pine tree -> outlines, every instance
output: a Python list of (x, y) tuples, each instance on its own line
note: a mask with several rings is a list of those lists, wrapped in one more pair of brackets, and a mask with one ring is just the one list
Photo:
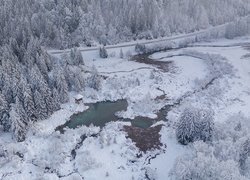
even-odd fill
[(79, 75), (75, 75), (73, 79), (72, 78), (73, 84), (74, 89), (73, 87), (73, 89), (78, 92), (81, 90), (81, 83), (79, 79)]
[(212, 138), (212, 136), (214, 128), (213, 116), (211, 111), (198, 109), (191, 107), (190, 108), (186, 108), (182, 113), (177, 125), (176, 134), (178, 141), (182, 144), (186, 145), (191, 142), (198, 141), (196, 140), (210, 141)]
[(40, 57), (37, 53), (36, 58), (36, 63), (41, 73), (46, 81), (48, 81), (49, 77), (48, 76), (48, 68), (46, 64), (45, 59), (42, 55)]
[(4, 78), (4, 86), (2, 88), (2, 94), (5, 98), (5, 99), (8, 103), (9, 104), (14, 102), (14, 95), (12, 86), (13, 86), (11, 82), (12, 80), (11, 78), (7, 73)]
[(101, 58), (107, 58), (108, 56), (107, 50), (106, 50), (105, 46), (101, 46), (103, 47), (100, 47), (99, 52), (99, 54)]
[(74, 63), (75, 59), (75, 49), (71, 49), (70, 52), (69, 60), (71, 60), (67, 63), (70, 65), (74, 65), (75, 61)]
[(35, 89), (34, 95), (35, 111), (35, 115), (38, 120), (42, 120), (48, 117), (46, 104), (41, 94), (36, 90)]
[(56, 88), (57, 88), (60, 99), (61, 104), (62, 103), (66, 103), (69, 99), (68, 94), (68, 86), (64, 75), (59, 69), (59, 71), (56, 77)]
[(15, 139), (19, 142), (24, 141), (27, 131), (29, 123), (27, 116), (18, 97), (16, 97), (16, 101), (15, 104), (12, 104), (10, 113), (11, 129), (13, 133)]
[(11, 127), (13, 134), (14, 138), (19, 142), (23, 141), (25, 138), (25, 130), (26, 126), (23, 122), (20, 116), (17, 112), (16, 108), (13, 105), (11, 108), (10, 115)]
[(122, 49), (120, 49), (120, 54), (119, 55), (122, 60), (124, 58), (124, 54)]
[(42, 100), (43, 98), (46, 105), (47, 113), (47, 115), (51, 115), (53, 113), (53, 109), (55, 109), (54, 105), (54, 101), (53, 100), (51, 91), (47, 83), (45, 82), (41, 82), (43, 81), (39, 82), (39, 86), (38, 90), (42, 97)]
[(75, 53), (75, 65), (84, 65), (84, 62), (81, 52), (77, 49)]
[(11, 127), (9, 119), (9, 112), (8, 112), (9, 110), (8, 103), (5, 99), (1, 93), (0, 96), (0, 124), (2, 124), (4, 129), (4, 131), (9, 131), (10, 127)]
[(23, 91), (23, 100), (24, 110), (25, 110), (28, 117), (30, 121), (35, 121), (37, 120), (35, 114), (35, 105), (33, 100), (32, 93), (29, 87), (28, 86), (24, 88)]
[(247, 138), (243, 143), (240, 150), (239, 159), (239, 163), (242, 174), (245, 174), (246, 172), (246, 161), (250, 156), (250, 138)]
[(138, 54), (142, 54), (146, 53), (146, 46), (143, 44), (136, 44), (135, 49), (135, 50)]
[(52, 92), (52, 95), (54, 103), (54, 108), (55, 106), (54, 111), (61, 109), (60, 108), (60, 98), (56, 88), (54, 88)]
[(95, 66), (93, 66), (91, 71), (91, 75), (88, 80), (88, 85), (91, 89), (92, 88), (96, 90), (99, 90), (101, 87), (101, 80), (99, 74), (98, 76), (98, 72)]
[(84, 65), (84, 63), (82, 55), (80, 51), (76, 48), (72, 49), (71, 49), (70, 53), (70, 57), (71, 61), (70, 59), (71, 65), (79, 66), (77, 65)]

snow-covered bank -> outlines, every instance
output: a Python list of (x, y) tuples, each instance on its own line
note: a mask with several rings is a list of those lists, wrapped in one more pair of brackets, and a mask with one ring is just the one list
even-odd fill
[(74, 100), (74, 93), (71, 93), (70, 96), (70, 100), (68, 103), (61, 105), (61, 109), (60, 110), (55, 112), (52, 116), (47, 119), (43, 121), (40, 121), (34, 124), (31, 128), (32, 133), (34, 133), (37, 135), (42, 135), (40, 136), (48, 135), (54, 132), (56, 127), (63, 124), (67, 121), (69, 120), (70, 116), (71, 116), (76, 113), (82, 112), (89, 108), (82, 103), (80, 104), (76, 104)]
[[(118, 51), (112, 58), (102, 59), (94, 52), (83, 52), (85, 63), (85, 70), (90, 70), (93, 65), (101, 75), (100, 87), (96, 90), (88, 87), (82, 90), (83, 102), (93, 102), (109, 100), (127, 99), (129, 103), (128, 110), (119, 114), (124, 117), (146, 116), (155, 118), (157, 110), (168, 104), (180, 103), (172, 108), (168, 115), (168, 122), (163, 122), (163, 126), (160, 132), (161, 137), (162, 149), (141, 153), (132, 140), (127, 138), (123, 128), (123, 124), (130, 125), (130, 123), (110, 122), (102, 129), (95, 127), (81, 127), (74, 129), (67, 129), (64, 134), (53, 131), (56, 127), (66, 122), (73, 113), (86, 110), (86, 105), (75, 105), (72, 93), (70, 103), (62, 105), (62, 109), (56, 112), (47, 120), (35, 123), (29, 132), (26, 140), (21, 143), (17, 143), (12, 140), (10, 134), (1, 135), (0, 145), (0, 178), (4, 180), (9, 179), (56, 179), (85, 179), (89, 180), (106, 179), (114, 180), (119, 179), (126, 179), (144, 180), (147, 176), (152, 179), (165, 180), (170, 179), (169, 174), (175, 163), (176, 158), (187, 153), (192, 153), (194, 147), (180, 145), (175, 138), (175, 123), (183, 109), (188, 106), (207, 107), (214, 110), (216, 122), (227, 120), (231, 115), (240, 112), (249, 118), (250, 96), (249, 74), (250, 64), (249, 58), (241, 58), (250, 51), (240, 45), (241, 39), (230, 41), (221, 41), (219, 45), (239, 44), (233, 47), (213, 47), (217, 42), (206, 43), (212, 47), (189, 47), (183, 49), (151, 54), (150, 58), (164, 62), (170, 62), (170, 71), (163, 71), (152, 64), (144, 64), (131, 60), (118, 58)], [(243, 135), (248, 129), (244, 128)], [(223, 133), (219, 135), (224, 137)]]
[[(244, 48), (245, 44), (250, 42), (249, 38), (244, 38), (242, 46), (241, 45), (241, 39), (233, 40), (233, 43), (237, 43), (238, 45), (234, 47), (198, 47), (190, 48), (194, 50), (207, 53), (214, 53), (219, 54), (228, 59), (228, 62), (233, 66), (236, 71), (235, 76), (227, 79), (227, 84), (230, 86), (224, 90), (224, 95), (220, 101), (221, 106), (215, 110), (218, 111), (216, 119), (220, 121), (224, 121), (230, 116), (237, 113), (241, 112), (245, 115), (249, 117), (250, 115), (249, 109), (250, 105), (250, 94), (249, 96), (250, 88), (250, 84), (247, 82), (250, 82), (250, 75), (249, 77), (250, 69), (250, 64), (248, 59), (242, 58), (245, 55), (250, 52)], [(225, 45), (232, 44), (232, 42), (228, 41), (220, 41), (217, 43), (214, 44), (221, 44)], [(213, 45), (213, 42), (205, 44), (209, 45)]]

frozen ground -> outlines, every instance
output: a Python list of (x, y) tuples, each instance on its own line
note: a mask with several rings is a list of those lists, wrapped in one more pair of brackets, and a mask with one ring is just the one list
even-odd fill
[[(239, 44), (231, 47), (194, 47), (193, 49), (197, 51), (208, 53), (219, 54), (227, 59), (230, 64), (234, 66), (235, 72), (235, 76), (227, 79), (229, 86), (225, 90), (224, 95), (221, 100), (221, 105), (217, 108), (216, 119), (220, 121), (224, 121), (231, 115), (241, 112), (248, 117), (250, 116), (250, 110), (249, 112), (250, 102), (250, 58), (244, 58), (244, 55), (248, 54), (249, 50)], [(232, 42), (228, 41), (220, 41), (214, 44), (228, 45), (232, 45)], [(250, 42), (250, 41), (247, 37), (243, 42)], [(206, 45), (213, 45), (214, 43), (212, 42)], [(235, 39), (233, 43), (239, 43)]]
[[(245, 46), (250, 40), (246, 38), (233, 40), (221, 40), (213, 42), (203, 43), (193, 47), (166, 52), (155, 53), (150, 57), (156, 60), (171, 61), (168, 72), (163, 71), (154, 66), (129, 60), (128, 56), (135, 53), (132, 48), (127, 47), (122, 50), (126, 55), (124, 59), (119, 58), (120, 48), (109, 49), (108, 53), (113, 57), (106, 59), (99, 59), (97, 51), (89, 51), (83, 52), (86, 67), (86, 71), (90, 71), (92, 66), (95, 66), (99, 73), (104, 77), (99, 91), (87, 88), (81, 92), (84, 97), (84, 102), (93, 102), (107, 100), (127, 99), (129, 103), (127, 111), (120, 113), (124, 117), (147, 116), (155, 118), (157, 110), (168, 104), (177, 104), (168, 115), (169, 122), (175, 122), (183, 108), (188, 105), (211, 107), (215, 112), (216, 121), (225, 121), (229, 116), (240, 112), (249, 117), (250, 97), (250, 58), (242, 57), (250, 52), (239, 44), (243, 41)], [(1, 134), (0, 145), (0, 179), (42, 179), (51, 180), (58, 179), (79, 180), (84, 179), (89, 180), (108, 179), (113, 180), (146, 179), (146, 176), (151, 179), (168, 180), (170, 171), (176, 158), (182, 154), (188, 152), (190, 148), (177, 144), (172, 123), (165, 122), (161, 132), (161, 142), (165, 145), (162, 149), (144, 153), (138, 157), (140, 153), (138, 149), (132, 141), (126, 138), (126, 133), (122, 130), (122, 126), (129, 123), (111, 122), (103, 129), (96, 127), (81, 127), (75, 130), (69, 129), (63, 134), (53, 131), (56, 127), (66, 122), (73, 113), (87, 109), (85, 105), (75, 105), (73, 99), (74, 93), (71, 93), (71, 102), (63, 105), (61, 110), (55, 113), (47, 120), (34, 124), (30, 131), (26, 140), (21, 143), (15, 143), (11, 138), (11, 134)], [(221, 57), (225, 57), (224, 61), (232, 66), (234, 75), (229, 75), (224, 72), (222, 67), (218, 67), (209, 62), (206, 56), (210, 54), (217, 54)], [(207, 87), (205, 82), (210, 82), (213, 72), (222, 71)], [(193, 51), (203, 54), (195, 57)], [(156, 99), (165, 94), (165, 99)], [(220, 45), (226, 47), (212, 47)], [(218, 65), (222, 59), (218, 58)]]

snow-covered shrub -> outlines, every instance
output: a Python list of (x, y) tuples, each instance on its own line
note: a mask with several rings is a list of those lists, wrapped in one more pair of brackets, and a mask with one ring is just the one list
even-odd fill
[(7, 163), (8, 159), (8, 153), (4, 146), (0, 145), (0, 165), (2, 168), (4, 164)]
[(193, 154), (188, 155), (184, 155), (184, 156), (177, 159), (173, 169), (172, 170), (170, 174), (175, 180), (185, 180), (189, 179), (196, 180), (215, 180), (213, 179), (222, 180), (246, 180), (248, 179), (241, 175), (239, 169), (238, 170), (238, 165), (235, 161), (231, 160), (222, 161), (214, 157), (213, 152), (213, 147), (212, 147), (205, 143), (200, 141), (194, 143), (194, 150)]
[(122, 59), (124, 58), (124, 54), (122, 49), (120, 49), (119, 57)]
[(81, 53), (77, 48), (73, 48), (72, 50), (71, 48), (70, 55), (70, 56), (68, 64), (73, 65), (79, 66), (80, 65), (84, 65), (84, 61)]
[(135, 50), (138, 54), (142, 54), (146, 53), (146, 48), (145, 44), (136, 44), (135, 49)]
[(101, 87), (101, 76), (99, 75), (97, 70), (95, 66), (93, 66), (91, 70), (91, 75), (87, 78), (86, 83), (87, 83), (86, 86), (92, 88), (96, 90), (99, 90)]
[(245, 117), (240, 113), (230, 117), (228, 121), (221, 123), (216, 123), (214, 132), (213, 141), (208, 143), (200, 141), (195, 141), (191, 147), (192, 152), (184, 155), (177, 160), (173, 169), (172, 168), (171, 176), (175, 179), (179, 180), (190, 179), (205, 179), (232, 180), (236, 179), (245, 180), (250, 178), (250, 143), (249, 139), (250, 135), (249, 128), (250, 130), (250, 123), (249, 119)]
[(105, 46), (103, 46), (99, 48), (99, 54), (101, 58), (107, 58), (108, 56), (107, 50), (106, 50)]
[(102, 131), (100, 134), (99, 143), (100, 141), (101, 148), (105, 148), (103, 147), (108, 146), (113, 142), (114, 142), (113, 137), (110, 136), (110, 134), (107, 134), (106, 131)]
[(109, 53), (108, 57), (115, 57), (116, 56), (116, 52), (114, 51), (110, 53)]
[(212, 139), (212, 135), (214, 127), (213, 113), (209, 110), (198, 109), (191, 107), (190, 108), (186, 108), (182, 113), (178, 123), (177, 125), (176, 134), (177, 138), (180, 143), (185, 145), (191, 142), (197, 141), (199, 140), (208, 141)]
[(161, 83), (162, 81), (162, 75), (158, 72), (155, 70), (151, 70), (149, 77), (149, 79), (154, 80), (154, 83), (157, 84)]
[(91, 169), (95, 168), (99, 166), (94, 158), (92, 157), (90, 152), (88, 151), (79, 151), (77, 154), (76, 163), (76, 167), (80, 173), (83, 173), (88, 170)]
[(112, 100), (123, 99), (126, 94), (128, 93), (128, 89), (131, 87), (134, 88), (140, 85), (140, 83), (139, 79), (135, 78), (119, 77), (119, 78), (116, 76), (108, 78), (103, 82), (106, 83), (102, 86), (106, 87), (102, 89), (106, 90), (104, 92), (106, 98), (107, 96), (107, 99)]
[(218, 54), (211, 54), (203, 53), (196, 51), (191, 51), (187, 50), (189, 51), (184, 51), (183, 54), (193, 57), (201, 59), (205, 62), (209, 71), (209, 73), (206, 78), (207, 79), (211, 79), (217, 77), (221, 77), (227, 75), (233, 75), (234, 70), (232, 65), (229, 63), (228, 62), (226, 58)]
[(128, 58), (132, 57), (132, 53), (129, 49), (126, 53), (126, 57)]
[(147, 167), (145, 169), (146, 173), (145, 171), (146, 177), (148, 179), (153, 180), (157, 180), (158, 179), (157, 175), (156, 170), (151, 169), (153, 168)]
[(244, 18), (246, 19), (241, 19), (234, 22), (230, 23), (226, 26), (225, 35), (225, 37), (229, 39), (233, 39), (233, 38), (246, 35), (249, 32), (248, 25), (249, 27), (248, 23), (248, 19)]
[(247, 169), (248, 164), (247, 166), (247, 163), (246, 163), (250, 156), (250, 138), (248, 138), (242, 143), (239, 156), (239, 163), (241, 170), (243, 174), (246, 172), (249, 167)]
[(143, 98), (136, 102), (132, 102), (129, 101), (130, 105), (132, 103), (132, 108), (135, 113), (136, 114), (142, 116), (148, 115), (154, 113), (152, 112), (155, 108), (155, 106), (156, 106), (154, 101), (153, 98), (152, 98), (150, 93), (147, 93)]
[(146, 48), (145, 52), (147, 53), (151, 53), (160, 51), (164, 51), (170, 49), (178, 47), (178, 46), (175, 42), (171, 41), (165, 41), (163, 42), (148, 44), (147, 43)]
[(154, 79), (155, 77), (156, 70), (151, 70), (150, 74), (149, 79)]
[(224, 123), (218, 123), (216, 126), (214, 140), (220, 142), (215, 144), (215, 150), (214, 152), (217, 158), (224, 159), (232, 159), (238, 163), (239, 164), (240, 172), (247, 177), (250, 177), (250, 133), (249, 131), (250, 127), (250, 123), (249, 118), (244, 117), (241, 113), (239, 113), (230, 117), (229, 120)]
[(16, 140), (17, 142), (21, 142), (25, 140), (25, 138), (27, 131), (28, 127), (28, 123), (27, 116), (25, 116), (24, 109), (20, 106), (20, 102), (18, 98), (17, 99), (17, 104), (12, 104), (11, 110), (9, 114), (10, 114), (11, 127), (12, 133), (13, 131), (13, 136)]
[(183, 40), (179, 40), (178, 45), (179, 48), (183, 48), (189, 46), (187, 45), (195, 42), (197, 41), (195, 40), (197, 40), (195, 36), (191, 36), (193, 37), (185, 38)]

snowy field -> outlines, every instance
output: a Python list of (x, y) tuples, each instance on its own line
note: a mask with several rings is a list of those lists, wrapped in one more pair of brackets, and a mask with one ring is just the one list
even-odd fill
[[(175, 137), (174, 125), (182, 110), (187, 106), (206, 107), (212, 109), (215, 113), (215, 122), (225, 122), (230, 116), (240, 113), (246, 117), (250, 117), (250, 58), (243, 55), (250, 53), (242, 44), (250, 43), (250, 38), (231, 40), (221, 40), (196, 44), (186, 48), (152, 54), (150, 58), (156, 61), (169, 62), (169, 71), (164, 71), (151, 64), (146, 64), (133, 61), (129, 57), (135, 53), (133, 48), (127, 47), (123, 49), (124, 58), (119, 57), (120, 48), (108, 49), (109, 59), (100, 59), (97, 51), (89, 51), (83, 52), (86, 72), (90, 72), (93, 66), (97, 69), (98, 73), (103, 76), (100, 89), (96, 90), (86, 88), (81, 93), (84, 97), (84, 102), (95, 102), (109, 100), (128, 99), (128, 111), (120, 112), (120, 116), (132, 119), (137, 116), (157, 118), (156, 113), (167, 104), (176, 104), (167, 115), (168, 122), (162, 122), (161, 141), (165, 146), (160, 149), (147, 152), (138, 157), (139, 150), (131, 139), (126, 138), (126, 134), (123, 130), (123, 125), (130, 123), (112, 122), (102, 129), (95, 127), (80, 127), (76, 129), (67, 129), (64, 134), (53, 131), (56, 127), (65, 123), (72, 114), (86, 110), (88, 107), (81, 105), (76, 105), (73, 100), (74, 92), (71, 93), (70, 103), (62, 105), (62, 109), (54, 113), (49, 119), (35, 123), (29, 131), (27, 139), (23, 142), (17, 143), (12, 140), (10, 134), (1, 134), (0, 145), (0, 179), (6, 180), (13, 179), (27, 180), (32, 179), (54, 180), (58, 179), (69, 180), (96, 180), (101, 179), (118, 180), (135, 180), (152, 179), (165, 180), (172, 179), (169, 175), (177, 157), (189, 152), (191, 147), (179, 145)], [(216, 55), (216, 60), (209, 60), (208, 55)], [(163, 94), (165, 99), (157, 100)]]

